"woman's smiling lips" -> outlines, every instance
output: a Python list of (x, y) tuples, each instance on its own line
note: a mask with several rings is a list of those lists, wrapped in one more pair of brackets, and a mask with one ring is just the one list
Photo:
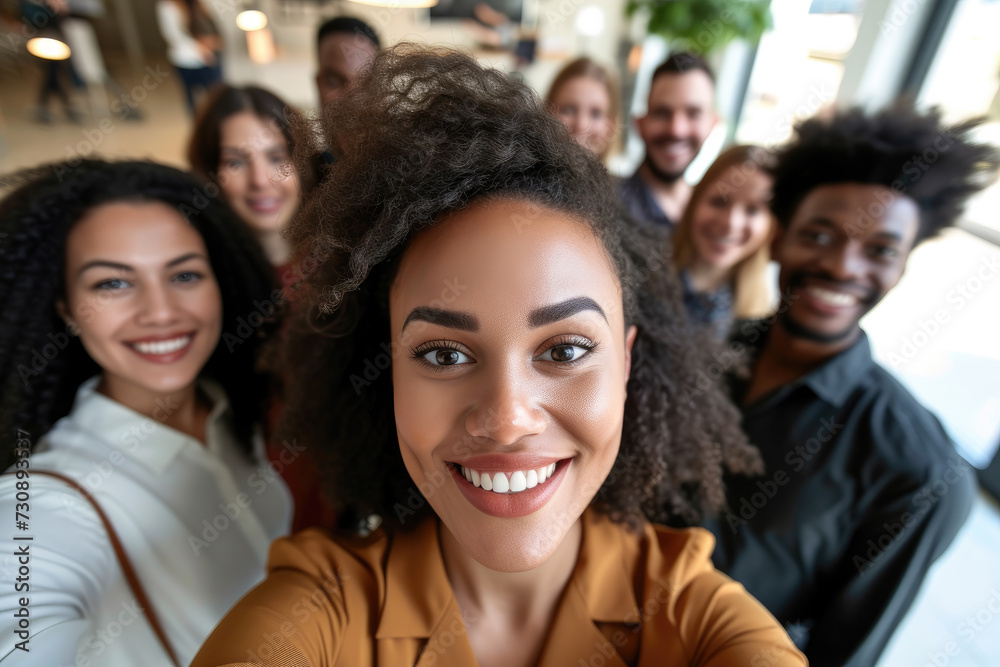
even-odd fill
[(183, 357), (188, 351), (197, 332), (192, 331), (183, 333), (147, 337), (125, 342), (125, 345), (139, 356), (149, 361), (166, 364), (175, 362)]
[(555, 492), (562, 480), (571, 462), (570, 458), (547, 457), (523, 454), (484, 455), (458, 461), (451, 461), (448, 466), (454, 480), (470, 503), (483, 513), (497, 517), (518, 517), (530, 514), (541, 508)]
[(273, 213), (281, 209), (284, 203), (283, 199), (272, 197), (263, 198), (248, 199), (247, 202), (249, 208), (255, 212), (263, 214)]

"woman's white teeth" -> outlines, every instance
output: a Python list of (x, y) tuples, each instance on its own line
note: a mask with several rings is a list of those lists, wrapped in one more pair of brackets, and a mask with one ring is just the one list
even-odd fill
[(524, 471), (518, 471), (508, 474), (500, 472), (492, 474), (479, 472), (473, 469), (463, 466), (459, 466), (464, 477), (475, 486), (496, 493), (518, 493), (535, 487), (553, 475), (557, 464), (553, 463), (541, 468)]
[(494, 473), (493, 479), (492, 490), (497, 493), (505, 493), (511, 490), (507, 477), (502, 473)]
[(836, 306), (851, 306), (856, 304), (858, 300), (856, 296), (847, 293), (828, 290), (817, 287), (812, 287), (810, 291), (812, 295), (820, 300)]
[[(520, 471), (516, 471), (511, 475), (509, 483), (509, 491), (516, 493), (525, 490), (527, 487), (527, 483), (526, 474)], [(497, 488), (495, 484), (493, 488)]]
[(158, 355), (167, 354), (183, 348), (190, 342), (192, 336), (184, 336), (170, 340), (150, 342), (142, 342), (132, 343), (131, 346), (139, 352), (145, 354), (154, 354)]

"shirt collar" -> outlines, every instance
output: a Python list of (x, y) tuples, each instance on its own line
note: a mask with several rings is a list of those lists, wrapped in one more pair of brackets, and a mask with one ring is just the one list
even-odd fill
[[(809, 373), (786, 385), (758, 404), (770, 403), (783, 398), (800, 386), (806, 386), (821, 399), (839, 409), (854, 390), (859, 380), (874, 364), (871, 354), (871, 349), (865, 332), (861, 330), (857, 340), (848, 348), (830, 359)], [(756, 342), (748, 344), (752, 357), (756, 358), (766, 341), (772, 324), (772, 321), (756, 321), (751, 329), (757, 332)], [(746, 390), (746, 382), (733, 384)], [(736, 326), (736, 332), (744, 331), (746, 327)], [(737, 341), (742, 336), (737, 335)]]
[[(458, 608), (447, 577), (439, 545), (440, 521), (426, 520), (413, 530), (395, 533), (386, 566), (386, 591), (385, 602), (376, 633), (376, 639), (432, 636), (443, 615)], [(579, 615), (596, 622), (628, 623), (636, 621), (638, 611), (633, 582), (626, 565), (630, 556), (638, 556), (638, 547), (618, 544), (627, 539), (622, 528), (589, 508), (583, 515), (583, 532), (580, 553), (575, 569), (568, 585), (571, 589), (559, 604), (557, 615), (562, 616), (568, 611), (565, 606), (575, 607)], [(420, 572), (421, 586), (413, 586), (413, 572)]]
[[(447, 577), (439, 544), (439, 520), (423, 520), (413, 531), (397, 531), (392, 537), (393, 544), (389, 550), (386, 568), (386, 589), (385, 602), (376, 633), (376, 639), (408, 637), (429, 637), (443, 614), (448, 610), (454, 599)], [(421, 585), (413, 586), (413, 575), (420, 572)]]
[(638, 168), (635, 173), (623, 183), (623, 189), (629, 194), (625, 196), (633, 198), (645, 222), (673, 228), (674, 223), (661, 208), (653, 195), (652, 190), (641, 174)]
[[(202, 447), (195, 439), (164, 424), (159, 420), (138, 413), (96, 390), (101, 375), (97, 375), (84, 382), (77, 391), (70, 417), (78, 426), (100, 440), (119, 450), (128, 458), (146, 467), (155, 473), (161, 473), (168, 468), (186, 445), (193, 444)], [(215, 421), (220, 420), (230, 407), (223, 389), (214, 382), (202, 379), (197, 386), (212, 400), (213, 406), (206, 422), (206, 435), (210, 432)], [(165, 403), (159, 408), (169, 415), (170, 406)]]

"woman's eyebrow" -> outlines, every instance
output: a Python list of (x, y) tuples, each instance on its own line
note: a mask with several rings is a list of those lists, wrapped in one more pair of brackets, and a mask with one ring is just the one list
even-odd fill
[(402, 330), (406, 329), (407, 325), (412, 321), (420, 320), (449, 328), (472, 332), (479, 331), (478, 319), (473, 315), (468, 313), (422, 306), (413, 309), (404, 321)]
[(575, 297), (559, 303), (541, 307), (531, 312), (528, 320), (531, 327), (536, 328), (567, 318), (579, 312), (590, 310), (597, 312), (607, 321), (606, 315), (601, 307), (592, 299), (588, 297)]
[[(607, 321), (604, 311), (594, 300), (588, 297), (576, 297), (562, 302), (538, 308), (530, 313), (528, 319), (530, 327), (537, 328), (567, 318), (577, 313), (589, 310), (597, 312)], [(477, 318), (469, 313), (422, 306), (413, 309), (405, 320), (401, 330), (405, 330), (408, 324), (413, 321), (420, 320), (450, 328), (472, 332), (479, 331), (479, 323)]]

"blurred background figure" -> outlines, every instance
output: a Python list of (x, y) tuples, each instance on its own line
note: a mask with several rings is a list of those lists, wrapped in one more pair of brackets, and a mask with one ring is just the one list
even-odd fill
[(715, 109), (715, 75), (707, 63), (700, 55), (684, 52), (674, 52), (656, 68), (651, 79), (647, 111), (636, 123), (645, 148), (645, 157), (636, 172), (621, 184), (622, 198), (628, 209), (637, 219), (664, 227), (671, 231), (683, 212), (691, 193), (691, 186), (683, 179), (684, 173), (698, 154), (717, 121)]
[(378, 36), (368, 24), (356, 18), (340, 16), (329, 20), (321, 25), (317, 33), (317, 50), (318, 70), (316, 76), (316, 83), (321, 105), (327, 104), (353, 85), (380, 47)]
[(182, 80), (189, 109), (193, 115), (196, 108), (196, 96), (208, 91), (211, 87), (222, 80), (221, 55), (223, 45), (219, 31), (208, 9), (198, 0), (159, 0), (156, 4), (157, 20), (162, 35), (168, 46), (167, 56), (170, 62), (177, 70)]
[[(273, 268), (288, 300), (293, 296), (290, 289), (303, 273), (291, 265), (291, 249), (284, 232), (299, 208), (303, 193), (315, 184), (318, 172), (315, 161), (301, 161), (302, 173), (293, 168), (292, 160), (295, 147), (293, 127), (305, 121), (300, 114), (271, 92), (254, 86), (240, 87), (220, 85), (211, 92), (200, 107), (195, 126), (188, 145), (188, 157), (192, 170), (218, 185), (225, 200), (258, 242)], [(297, 530), (313, 526), (333, 526), (337, 516), (323, 492), (320, 479), (309, 455), (303, 456), (269, 437), (268, 454), (293, 493), (295, 512), (292, 527)], [(281, 415), (282, 369), (275, 367), (267, 432), (269, 436)]]
[[(51, 124), (54, 120), (48, 105), (53, 94), (59, 99), (69, 120), (75, 123), (82, 122), (82, 114), (73, 106), (68, 90), (83, 87), (83, 83), (73, 68), (70, 58), (42, 58), (44, 75), (38, 98), (36, 118), (40, 123)], [(27, 24), (38, 27), (42, 34), (65, 41), (61, 28), (61, 22), (69, 11), (68, 3), (64, 0), (20, 0), (22, 18)]]
[[(188, 145), (188, 160), (193, 171), (215, 182), (220, 188), (226, 201), (259, 242), (267, 258), (280, 274), (286, 269), (290, 258), (290, 248), (282, 233), (298, 209), (304, 184), (291, 164), (294, 145), (291, 123), (303, 118), (273, 93), (255, 86), (237, 87), (221, 84), (211, 92), (201, 106)], [(306, 175), (310, 185), (315, 179), (315, 173)]]
[(694, 188), (689, 202), (674, 234), (673, 262), (678, 271), (684, 291), (684, 300), (688, 313), (696, 323), (711, 326), (720, 339), (725, 337), (733, 319), (760, 318), (769, 314), (772, 300), (766, 270), (770, 259), (769, 244), (776, 228), (769, 207), (773, 179), (768, 172), (771, 162), (770, 153), (761, 147), (742, 145), (729, 148), (719, 156)]
[(577, 141), (595, 153), (603, 160), (607, 159), (617, 135), (617, 126), (620, 115), (618, 90), (608, 70), (586, 57), (572, 61), (559, 72), (550, 87), (546, 100), (550, 108), (563, 122)]

